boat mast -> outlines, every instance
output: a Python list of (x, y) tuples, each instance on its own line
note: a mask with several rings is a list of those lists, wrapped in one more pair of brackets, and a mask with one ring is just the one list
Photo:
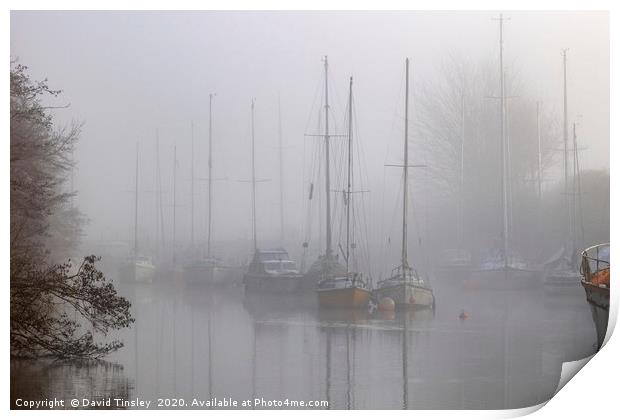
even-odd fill
[(349, 273), (350, 249), (350, 222), (352, 190), (351, 192), (352, 184), (352, 119), (353, 115), (352, 110), (352, 98), (353, 78), (350, 77), (348, 113), (348, 155), (347, 178), (346, 206), (347, 210), (346, 217), (346, 272)]
[(256, 99), (252, 98), (251, 103), (251, 129), (252, 151), (252, 159), (251, 163), (252, 173), (252, 218), (253, 240), (254, 251), (256, 252), (257, 248), (257, 241), (256, 218), (256, 188), (255, 165), (255, 142), (254, 119), (254, 112), (255, 100)]
[(194, 194), (195, 190), (194, 185), (194, 125), (192, 120), (191, 123), (191, 195), (190, 193), (191, 199), (191, 230), (190, 228), (192, 253), (193, 253), (195, 241), (194, 230), (194, 205), (195, 199)]
[(211, 257), (211, 244), (212, 222), (212, 186), (213, 182), (212, 167), (212, 99), (215, 94), (211, 93), (209, 95), (209, 138), (208, 149), (209, 153), (208, 158), (208, 199), (207, 242), (207, 257)]
[(281, 112), (281, 107), (280, 94), (278, 94), (278, 128), (279, 150), (279, 171), (280, 203), (280, 243), (283, 243), (284, 239), (284, 180), (283, 157), (282, 127)]
[(328, 59), (326, 55), (324, 58), (325, 82), (325, 132), (324, 136), (325, 140), (325, 174), (326, 208), (326, 259), (331, 259), (332, 255), (332, 247), (331, 216), (330, 167), (329, 163), (330, 161), (330, 153), (329, 142), (330, 138), (329, 131), (329, 115), (328, 80)]
[[(567, 85), (567, 49), (562, 49), (563, 65), (563, 130), (564, 152), (564, 203), (567, 210), (567, 221), (569, 229), (569, 243), (574, 246), (574, 240), (573, 227), (572, 212), (569, 199), (569, 192), (568, 181), (569, 177), (568, 166), (569, 155), (568, 148), (568, 118)], [(575, 251), (574, 247), (570, 252), (572, 257)]]
[[(318, 193), (317, 189), (317, 199), (318, 219), (318, 243), (320, 248), (324, 241), (324, 234), (325, 230), (324, 228), (323, 207), (323, 200), (324, 202), (323, 194)], [(318, 111), (318, 115), (317, 132), (320, 133), (322, 128), (322, 118), (323, 110), (321, 106)], [(319, 172), (323, 169), (321, 167), (320, 156), (319, 159), (317, 172)], [(311, 188), (310, 196), (312, 196), (314, 192), (314, 186), (312, 183)], [(320, 182), (320, 176), (317, 176), (317, 188)]]
[(407, 221), (408, 187), (408, 124), (409, 102), (409, 58), (406, 58), (406, 70), (405, 75), (406, 79), (405, 88), (405, 125), (404, 148), (403, 182), (403, 205), (402, 228), (402, 250), (401, 263), (403, 279), (406, 279), (406, 269), (408, 268), (407, 241)]
[(536, 122), (537, 132), (538, 154), (538, 168), (537, 175), (538, 191), (539, 201), (542, 200), (542, 156), (541, 141), (540, 118), (540, 101), (536, 101)]
[(173, 161), (173, 226), (172, 249), (172, 260), (173, 264), (176, 264), (176, 171), (177, 167), (176, 144), (174, 144)]
[(461, 139), (460, 162), (460, 173), (459, 202), (459, 247), (463, 249), (464, 243), (464, 158), (465, 136), (465, 93), (462, 93), (461, 102)]
[[(580, 170), (579, 159), (579, 151), (577, 141), (576, 129), (576, 125), (574, 122), (573, 127), (573, 137), (574, 159), (574, 183), (576, 183), (575, 212), (575, 219), (577, 219), (577, 210), (579, 213), (579, 218), (581, 239), (582, 243), (585, 239), (583, 219), (583, 214), (581, 184)], [(577, 236), (575, 233), (574, 238), (574, 249), (577, 249)]]
[(139, 143), (136, 143), (136, 153), (135, 186), (135, 192), (134, 215), (134, 259), (137, 257), (138, 253), (138, 193), (139, 162)]
[(505, 119), (506, 109), (505, 86), (505, 77), (503, 63), (503, 23), (504, 21), (503, 14), (500, 14), (499, 21), (499, 51), (500, 90), (501, 94), (500, 99), (501, 142), (502, 160), (502, 187), (503, 223), (503, 251), (504, 265), (506, 266), (508, 262), (507, 256), (508, 246), (508, 191), (506, 171), (507, 169), (506, 123)]
[(161, 177), (160, 157), (159, 148), (159, 132), (156, 128), (156, 208), (156, 225), (158, 236), (158, 258), (161, 256), (165, 247), (164, 221), (163, 212), (162, 186)]

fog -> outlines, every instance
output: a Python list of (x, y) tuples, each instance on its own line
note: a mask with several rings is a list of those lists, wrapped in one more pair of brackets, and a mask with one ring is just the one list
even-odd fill
[[(61, 188), (76, 195), (50, 233), (43, 264), (99, 254), (98, 266), (114, 288), (92, 271), (90, 280), (127, 299), (125, 309), (136, 321), (108, 334), (90, 320), (81, 328), (106, 342), (116, 339), (123, 343), (101, 363), (11, 360), (11, 400), (43, 398), (82, 401), (152, 401), (162, 399), (288, 400), (326, 402), (315, 408), (358, 409), (414, 408), (471, 409), (519, 408), (547, 402), (557, 389), (563, 362), (589, 357), (600, 346), (608, 323), (603, 304), (592, 301), (591, 283), (583, 283), (576, 256), (586, 246), (609, 241), (609, 15), (603, 12), (503, 12), (505, 113), (500, 110), (499, 12), (133, 12), (15, 11), (11, 13), (11, 60), (27, 67), (32, 80), (47, 79), (51, 89), (63, 89), (59, 97), (46, 96), (45, 111), (54, 114), (54, 128), (84, 124), (74, 155), (75, 168)], [(326, 251), (324, 57), (328, 57), (332, 254)], [(257, 248), (285, 246), (294, 265), (279, 252), (254, 253), (252, 203), (252, 102), (254, 109)], [(609, 247), (602, 247), (595, 274), (602, 303), (609, 284)], [(405, 126), (408, 130), (408, 232), (403, 236), (403, 173)], [(212, 160), (212, 253), (206, 253), (210, 156)], [(71, 248), (76, 220), (73, 204), (87, 219), (79, 247)], [(563, 50), (567, 61), (568, 116), (563, 118)], [(406, 58), (410, 59), (408, 125), (405, 121)], [(12, 319), (15, 294), (32, 306), (31, 295), (16, 293), (11, 258)], [(67, 293), (84, 289), (81, 277), (71, 277)], [(352, 164), (352, 194), (346, 194), (348, 155)], [(26, 311), (10, 328), (31, 325)], [(401, 237), (406, 236), (409, 256), (401, 259)], [(31, 171), (11, 172), (13, 185)], [(351, 209), (351, 235), (347, 237), (346, 208)], [(348, 250), (353, 254), (351, 266), (341, 267)], [(66, 319), (81, 320), (68, 304)], [(132, 254), (137, 213), (137, 255)], [(213, 154), (208, 151), (210, 122), (212, 127)], [(19, 213), (12, 191), (12, 218)], [(348, 107), (351, 76), (353, 107)], [(21, 137), (11, 131), (11, 145)]]
[[(345, 115), (349, 76), (353, 76), (356, 120), (355, 137), (361, 153), (362, 188), (371, 253), (377, 266), (369, 268), (377, 276), (395, 260), (383, 261), (387, 238), (398, 237), (399, 225), (392, 223), (399, 200), (400, 170), (384, 166), (402, 162), (404, 58), (411, 57), (411, 124), (422, 125), (420, 103), (443, 79), (442, 69), (455, 57), (474, 68), (497, 74), (498, 32), (497, 12), (16, 12), (11, 13), (11, 57), (28, 66), (33, 79), (48, 78), (52, 88), (64, 90), (54, 105), (71, 105), (54, 113), (60, 125), (79, 120), (85, 124), (75, 155), (74, 186), (77, 206), (88, 218), (84, 241), (132, 241), (136, 146), (140, 143), (139, 234), (141, 244), (151, 244), (156, 239), (155, 156), (156, 132), (159, 136), (165, 239), (170, 242), (172, 231), (173, 147), (177, 147), (177, 238), (180, 249), (191, 239), (191, 194), (192, 124), (194, 128), (195, 202), (195, 239), (204, 242), (206, 234), (208, 107), (209, 93), (216, 93), (213, 102), (213, 241), (235, 240), (246, 245), (235, 258), (241, 261), (251, 254), (250, 185), (245, 181), (251, 177), (250, 99), (256, 99), (256, 177), (267, 180), (257, 185), (257, 219), (259, 247), (280, 242), (278, 140), (278, 104), (280, 100), (283, 149), (285, 245), (299, 259), (302, 241), (311, 240), (311, 248), (320, 249), (318, 210), (308, 210), (308, 192), (313, 153), (322, 140), (305, 134), (316, 134), (322, 96), (323, 56), (328, 56), (333, 134), (346, 134)], [(509, 100), (512, 108), (540, 101), (551, 124), (557, 124), (547, 148), (560, 150), (561, 141), (562, 91), (562, 49), (568, 48), (569, 124), (578, 123), (581, 169), (609, 169), (609, 63), (608, 14), (600, 12), (509, 12), (504, 26), (505, 68), (508, 80), (517, 78), (521, 95)], [(413, 192), (411, 245), (438, 234), (423, 215), (444, 218), (445, 204), (433, 197), (451, 192), (449, 187), (432, 184), (433, 169), (412, 171)], [(429, 163), (430, 156), (422, 152), (429, 140), (416, 130), (410, 131), (411, 163)], [(548, 161), (544, 183), (546, 190), (561, 181), (561, 152)], [(485, 96), (498, 96), (498, 89), (491, 87)], [(336, 199), (334, 220), (342, 219)], [(488, 162), (500, 161), (489, 149)], [(314, 180), (316, 192), (324, 194), (319, 181)], [(487, 222), (493, 231), (499, 218)], [(424, 185), (433, 185), (433, 192), (425, 193)]]

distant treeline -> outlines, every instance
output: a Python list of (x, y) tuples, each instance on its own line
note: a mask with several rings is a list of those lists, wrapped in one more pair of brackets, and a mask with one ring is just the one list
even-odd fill
[[(449, 246), (470, 249), (475, 256), (500, 247), (502, 235), (502, 157), (499, 71), (496, 64), (489, 62), (476, 63), (459, 56), (452, 56), (443, 63), (436, 81), (423, 86), (417, 96), (417, 122), (414, 128), (419, 145), (415, 151), (417, 161), (428, 163), (428, 183), (417, 182), (419, 201), (428, 188), (433, 209), (428, 221), (429, 245), (438, 251)], [(542, 262), (570, 242), (582, 249), (592, 244), (609, 241), (609, 172), (603, 161), (600, 169), (581, 170), (578, 178), (572, 164), (576, 160), (574, 139), (581, 154), (585, 145), (577, 126), (573, 139), (573, 120), (568, 119), (568, 194), (565, 193), (563, 119), (552, 112), (552, 106), (541, 102), (530, 88), (533, 83), (506, 72), (506, 112), (508, 227), (511, 250), (531, 260)], [(562, 79), (557, 82), (558, 94), (562, 92)], [(588, 139), (588, 141), (602, 141), (606, 139)], [(569, 218), (569, 207), (574, 215)]]

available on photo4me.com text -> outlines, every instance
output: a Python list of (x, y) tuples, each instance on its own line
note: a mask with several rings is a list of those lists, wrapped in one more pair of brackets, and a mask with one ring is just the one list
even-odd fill
[(44, 400), (32, 400), (16, 399), (15, 406), (19, 408), (38, 409), (69, 408), (142, 408), (146, 409), (158, 407), (173, 408), (267, 408), (283, 407), (298, 408), (327, 408), (329, 403), (326, 401), (302, 401), (286, 399), (282, 400), (267, 400), (263, 398), (248, 399), (239, 401), (231, 398), (215, 398), (204, 400), (194, 398), (190, 400), (175, 398), (158, 398), (155, 404), (150, 400), (135, 398), (129, 400), (121, 398), (90, 399), (86, 398), (78, 399), (79, 398), (70, 399), (66, 405), (64, 400), (55, 398)]

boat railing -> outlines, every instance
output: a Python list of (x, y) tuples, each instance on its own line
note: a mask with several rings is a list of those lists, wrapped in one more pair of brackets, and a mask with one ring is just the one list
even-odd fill
[(396, 280), (394, 279), (403, 278), (408, 282), (424, 284), (420, 277), (416, 269), (409, 266), (404, 267), (401, 265), (393, 269), (392, 269), (390, 277), (383, 279), (378, 282), (378, 286), (380, 286), (392, 283)]
[(583, 275), (586, 282), (591, 282), (592, 276), (597, 273), (610, 268), (610, 244), (606, 243), (593, 246), (586, 249), (582, 252), (582, 261), (580, 269), (581, 274)]

